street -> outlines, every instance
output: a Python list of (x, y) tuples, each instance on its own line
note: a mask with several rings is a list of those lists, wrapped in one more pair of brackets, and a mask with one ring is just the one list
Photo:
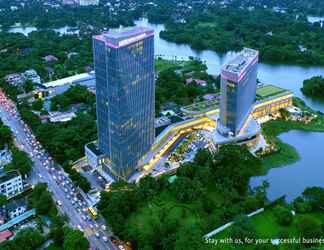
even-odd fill
[(29, 127), (20, 119), (19, 114), (13, 102), (6, 97), (3, 92), (0, 92), (0, 117), (5, 125), (6, 125), (10, 128), (14, 135), (16, 144), (19, 148), (27, 153), (34, 163), (30, 178), (30, 182), (33, 184), (43, 182), (48, 184), (48, 188), (61, 213), (69, 218), (69, 224), (74, 228), (78, 229), (83, 232), (89, 241), (92, 249), (100, 250), (111, 249), (116, 249), (116, 247), (112, 244), (103, 219), (99, 218), (95, 220), (91, 218), (87, 210), (90, 205), (88, 203), (78, 192), (73, 183), (63, 169), (55, 164), (52, 159), (36, 139)]

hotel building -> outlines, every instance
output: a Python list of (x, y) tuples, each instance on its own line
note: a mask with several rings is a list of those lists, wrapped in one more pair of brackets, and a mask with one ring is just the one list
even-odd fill
[(93, 37), (93, 45), (94, 63), (96, 78), (96, 95), (97, 115), (98, 137), (98, 150), (105, 155), (104, 166), (104, 170), (115, 176), (119, 177), (126, 178), (132, 174), (138, 166), (139, 160), (149, 151), (154, 139), (155, 97), (154, 56), (154, 34), (153, 30), (145, 28), (135, 27), (135, 28), (119, 31), (110, 31)]

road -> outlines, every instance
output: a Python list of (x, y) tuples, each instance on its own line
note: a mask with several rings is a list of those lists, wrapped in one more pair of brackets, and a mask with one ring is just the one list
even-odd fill
[(14, 103), (7, 99), (3, 92), (0, 92), (0, 117), (4, 123), (11, 129), (15, 138), (16, 145), (26, 152), (30, 157), (34, 164), (31, 175), (30, 180), (33, 184), (44, 182), (48, 184), (48, 188), (57, 204), (61, 213), (68, 216), (70, 225), (75, 228), (83, 231), (90, 243), (91, 248), (97, 250), (116, 249), (109, 239), (109, 234), (105, 229), (103, 218), (95, 221), (88, 215), (87, 210), (89, 204), (77, 194), (77, 189), (62, 168), (56, 165), (48, 154), (37, 141), (31, 130), (28, 127), (20, 118)]

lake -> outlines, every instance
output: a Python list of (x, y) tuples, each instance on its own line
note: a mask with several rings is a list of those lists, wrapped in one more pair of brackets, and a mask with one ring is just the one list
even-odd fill
[[(258, 77), (261, 82), (268, 84), (273, 84), (293, 91), (295, 95), (301, 98), (312, 108), (324, 112), (324, 102), (314, 101), (304, 96), (300, 90), (304, 80), (318, 75), (324, 75), (324, 66), (300, 66), (296, 65), (270, 64), (260, 63), (258, 69)], [(180, 45), (159, 38), (159, 32), (165, 29), (164, 25), (160, 24), (150, 24), (147, 19), (140, 19), (135, 22), (137, 26), (145, 26), (154, 29), (155, 33), (155, 54), (160, 55), (164, 58), (169, 59), (187, 60), (189, 56), (198, 57), (207, 64), (209, 74), (219, 74), (221, 65), (237, 54), (234, 52), (230, 52), (222, 54), (210, 50), (198, 51), (193, 50), (189, 45)]]
[[(24, 36), (28, 36), (28, 34), (34, 31), (35, 31), (39, 30), (35, 27), (31, 26), (24, 27), (22, 26), (14, 26), (16, 27), (11, 27), (8, 31), (8, 32), (13, 33), (20, 33), (26, 35)], [(54, 29), (53, 30), (59, 33), (61, 34), (59, 35), (72, 34), (78, 34), (79, 32), (79, 30), (69, 26), (65, 26), (60, 28)]]
[[(322, 160), (320, 149), (324, 149), (324, 133), (316, 133), (297, 131), (292, 131), (279, 136), (285, 142), (295, 146), (301, 157), (301, 160), (291, 165), (270, 170), (267, 175), (259, 177), (252, 178), (251, 185), (253, 187), (261, 184), (263, 180), (267, 180), (270, 185), (268, 192), (268, 198), (272, 200), (286, 194), (287, 196), (287, 201), (290, 201), (300, 194), (306, 187), (310, 186), (319, 185), (324, 187), (324, 165), (321, 164)], [(303, 80), (319, 75), (324, 75), (324, 67), (320, 66), (307, 66), (259, 63), (258, 76), (261, 82), (272, 84), (291, 90), (297, 96), (303, 99), (311, 108), (324, 112), (324, 103), (319, 101), (314, 101), (304, 96), (300, 90), (302, 86)], [(210, 50), (198, 51), (193, 50), (189, 45), (181, 45), (166, 41), (159, 38), (159, 32), (164, 30), (164, 25), (148, 23), (147, 19), (141, 19), (136, 21), (136, 25), (149, 27), (155, 30), (155, 54), (167, 59), (172, 59), (187, 60), (189, 56), (198, 57), (207, 64), (209, 74), (219, 74), (221, 65), (226, 62), (235, 55), (235, 52), (230, 52), (223, 54), (214, 52)]]
[(300, 131), (291, 131), (282, 134), (278, 137), (284, 142), (294, 146), (299, 153), (301, 158), (298, 162), (282, 167), (270, 169), (266, 176), (253, 177), (250, 182), (251, 187), (259, 186), (264, 180), (268, 181), (270, 185), (267, 193), (269, 200), (273, 200), (281, 196), (286, 194), (286, 199), (289, 203), (291, 201), (302, 193), (306, 187), (317, 186), (324, 187), (324, 167), (322, 154), (324, 147), (324, 133), (320, 133)]

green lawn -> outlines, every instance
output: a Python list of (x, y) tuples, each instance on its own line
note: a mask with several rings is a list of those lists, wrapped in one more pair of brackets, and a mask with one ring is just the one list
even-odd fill
[[(296, 226), (296, 222), (300, 219), (301, 215), (297, 214), (294, 218), (293, 223), (289, 226), (282, 226), (277, 223), (275, 214), (274, 214), (273, 210), (266, 210), (265, 212), (255, 216), (251, 218), (252, 223), (254, 224), (257, 236), (256, 238), (263, 239), (274, 239), (278, 238), (283, 231), (288, 233), (288, 238), (299, 237), (297, 231)], [(235, 248), (232, 244), (214, 245), (210, 244), (210, 249), (223, 249), (221, 250), (233, 249), (256, 250), (255, 246), (248, 245), (243, 247)], [(312, 217), (320, 223), (323, 223), (324, 219), (324, 212), (314, 212), (314, 213), (307, 214)], [(212, 238), (216, 239), (220, 239), (229, 238), (231, 235), (229, 228)], [(296, 245), (290, 244), (283, 244), (277, 249), (284, 250), (292, 250), (297, 249)]]
[(175, 61), (167, 60), (159, 58), (155, 60), (155, 68), (157, 72), (162, 71), (170, 69), (175, 69), (182, 65), (184, 63), (181, 61)]
[(281, 88), (273, 85), (266, 85), (266, 86), (258, 88), (257, 91), (257, 97), (261, 99), (264, 99), (269, 97), (275, 95), (285, 92), (287, 92), (287, 90)]

